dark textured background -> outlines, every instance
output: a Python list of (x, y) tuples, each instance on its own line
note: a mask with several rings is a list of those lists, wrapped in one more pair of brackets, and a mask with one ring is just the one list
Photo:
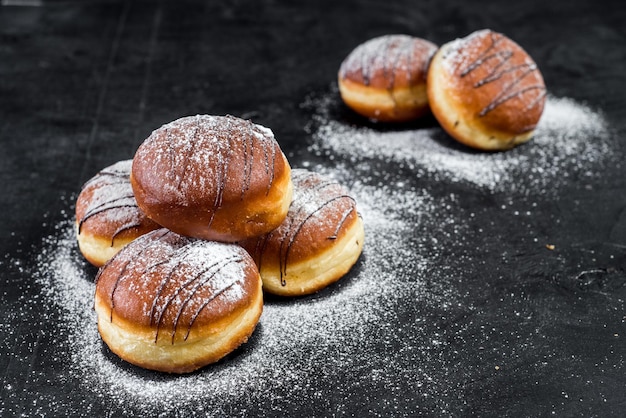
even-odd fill
[[(21, 297), (37, 297), (31, 278), (15, 265), (29, 265), (42, 238), (72, 209), (70, 202), (85, 181), (101, 168), (132, 156), (137, 146), (154, 128), (181, 116), (198, 113), (243, 115), (272, 129), (294, 166), (318, 157), (308, 155), (306, 126), (311, 120), (310, 110), (299, 106), (309, 94), (327, 91), (334, 81), (339, 64), (355, 46), (372, 37), (389, 33), (405, 33), (423, 37), (440, 44), (485, 27), (504, 33), (522, 45), (538, 63), (552, 95), (571, 98), (602, 111), (611, 127), (617, 161), (626, 153), (626, 7), (621, 0), (497, 1), (318, 1), (303, 5), (285, 1), (233, 1), (218, 5), (207, 2), (43, 1), (37, 6), (20, 6), (18, 1), (2, 1), (0, 8), (0, 191), (0, 252), (5, 255), (0, 265), (0, 322), (8, 335), (0, 355), (1, 399), (6, 416), (28, 414), (39, 392), (66, 394), (67, 404), (55, 405), (57, 414), (80, 415), (75, 405), (90, 405), (89, 414), (98, 415), (108, 410), (107, 401), (96, 397), (72, 403), (73, 386), (55, 382), (55, 370), (37, 350), (44, 344), (36, 318), (17, 317), (15, 307)], [(621, 416), (626, 408), (626, 310), (626, 181), (622, 165), (607, 166), (604, 174), (583, 185), (572, 179), (556, 199), (539, 200), (538, 216), (525, 225), (489, 211), (490, 199), (505, 200), (506, 196), (481, 196), (472, 191), (455, 190), (472, 210), (495, 221), (485, 225), (486, 234), (511, 239), (467, 243), (484, 255), (484, 267), (467, 269), (465, 296), (477, 310), (472, 321), (462, 312), (450, 322), (465, 325), (476, 335), (460, 353), (477, 352), (484, 339), (501, 347), (500, 352), (514, 352), (515, 336), (525, 335), (524, 347), (505, 373), (493, 374), (494, 352), (481, 352), (480, 358), (458, 355), (451, 362), (458, 370), (449, 385), (463, 388), (461, 399), (447, 399), (450, 415), (548, 415)], [(360, 417), (365, 410), (375, 413), (385, 393), (364, 384), (350, 398), (348, 412)], [(333, 415), (332, 407), (285, 400), (282, 414)], [(523, 228), (531, 228), (556, 245), (557, 252), (537, 251), (524, 237)], [(229, 405), (232, 410), (271, 412), (271, 405), (245, 405)], [(400, 410), (407, 413), (432, 412), (428, 407), (408, 404)], [(18, 399), (5, 395), (8, 386), (24, 391)], [(14, 354), (33, 357), (30, 364), (12, 361)], [(506, 266), (500, 261), (503, 250), (515, 255)], [(30, 377), (34, 373), (48, 377), (48, 385)], [(441, 320), (435, 312), (422, 312), (431, 321)], [(513, 311), (528, 314), (524, 322), (513, 316)]]

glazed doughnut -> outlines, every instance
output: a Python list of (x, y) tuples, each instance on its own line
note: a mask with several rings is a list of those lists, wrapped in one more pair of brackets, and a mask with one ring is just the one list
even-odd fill
[(290, 177), (290, 167), (271, 130), (246, 120), (230, 116), (197, 115), (179, 119), (157, 129), (140, 145), (133, 159), (131, 182), (139, 207), (153, 220), (164, 227), (183, 235), (210, 240), (230, 242), (264, 234), (277, 227), (285, 218), (292, 196), (292, 185)]
[(77, 238), (80, 251), (89, 262), (98, 267), (102, 265), (123, 247), (139, 236), (161, 227), (151, 220), (138, 208), (130, 183), (131, 160), (121, 161), (103, 169), (84, 184), (76, 201), (75, 214), (75, 219)]
[(360, 45), (351, 52), (341, 64), (338, 75), (338, 83), (340, 94), (345, 104), (356, 112), (368, 118), (383, 122), (403, 122), (418, 118), (429, 112), (426, 90), (426, 79), (429, 61), (437, 49), (436, 45), (423, 39), (406, 35), (385, 35), (370, 40)]
[(531, 138), (543, 111), (546, 95), (546, 88), (541, 74), (536, 64), (522, 48), (504, 35), (487, 30), (482, 30), (443, 45), (433, 58), (428, 73), (427, 90), (431, 109), (436, 119), (451, 136), (463, 144), (482, 150), (505, 150), (527, 141)]
[(256, 327), (263, 308), (262, 283), (256, 266), (245, 250), (234, 244), (200, 240), (181, 236), (163, 228), (144, 235), (125, 247), (101, 268), (96, 278), (95, 307), (100, 335), (111, 350), (125, 361), (144, 368), (171, 373), (187, 373), (217, 361), (248, 340)]
[(262, 237), (244, 241), (239, 243), (249, 251), (259, 268), (263, 282), (264, 290), (270, 293), (285, 296), (295, 296), (313, 293), (338, 280), (347, 273), (356, 262), (362, 251), (364, 240), (364, 226), (357, 210), (355, 201), (340, 184), (315, 173), (301, 169), (294, 169), (291, 174), (294, 187), (294, 198), (286, 219), (277, 229)]

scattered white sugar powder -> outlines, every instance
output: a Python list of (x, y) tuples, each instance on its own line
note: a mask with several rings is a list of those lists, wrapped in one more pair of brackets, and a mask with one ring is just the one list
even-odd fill
[(331, 116), (339, 104), (338, 93), (333, 91), (325, 96), (309, 98), (304, 106), (313, 109), (315, 116), (310, 128), (314, 141), (309, 150), (320, 156), (342, 156), (357, 164), (374, 159), (384, 158), (400, 167), (407, 167), (421, 176), (430, 176), (436, 180), (470, 183), (494, 191), (544, 192), (548, 193), (566, 182), (569, 176), (590, 177), (599, 172), (605, 159), (610, 153), (606, 139), (609, 132), (603, 115), (584, 105), (567, 98), (548, 97), (543, 115), (531, 141), (506, 152), (491, 153), (474, 151), (455, 143), (440, 127), (391, 130), (378, 129), (366, 126), (353, 126), (337, 120)]
[[(532, 143), (504, 153), (474, 153), (453, 145), (437, 128), (388, 131), (345, 125), (330, 117), (337, 100), (336, 92), (307, 102), (314, 110), (311, 151), (329, 159), (301, 162), (306, 168), (334, 178), (349, 188), (357, 203), (365, 224), (366, 240), (362, 257), (348, 276), (316, 296), (279, 301), (268, 299), (258, 327), (249, 344), (224, 360), (189, 375), (169, 376), (127, 366), (107, 351), (99, 337), (93, 305), (93, 270), (87, 266), (76, 247), (72, 218), (59, 223), (55, 233), (43, 240), (31, 273), (42, 296), (24, 301), (24, 310), (34, 312), (43, 305), (56, 319), (45, 327), (68, 366), (55, 371), (55, 379), (82, 392), (79, 401), (62, 392), (44, 395), (30, 407), (33, 415), (63, 412), (68, 404), (88, 411), (106, 407), (112, 414), (240, 416), (299, 411), (314, 414), (350, 415), (356, 405), (369, 407), (373, 416), (428, 414), (445, 415), (464, 409), (464, 386), (453, 361), (464, 354), (454, 350), (463, 345), (468, 325), (442, 320), (457, 313), (476, 310), (459, 291), (457, 280), (463, 273), (448, 266), (451, 253), (459, 266), (476, 262), (467, 252), (464, 237), (475, 233), (460, 215), (455, 193), (435, 195), (400, 176), (395, 177), (383, 169), (393, 163), (404, 171), (449, 183), (460, 182), (494, 191), (503, 190), (529, 191), (527, 187), (547, 195), (568, 175), (591, 176), (609, 150), (603, 137), (607, 130), (601, 115), (569, 99), (549, 98), (542, 122)], [(20, 395), (17, 390), (5, 385), (8, 400)], [(517, 183), (518, 176), (526, 176), (528, 181)]]
[[(424, 191), (384, 189), (363, 184), (353, 184), (351, 188), (365, 222), (366, 242), (364, 252), (354, 272), (327, 293), (316, 297), (291, 300), (287, 302), (267, 302), (250, 350), (193, 374), (173, 377), (150, 372), (139, 372), (131, 367), (121, 367), (104, 348), (97, 330), (93, 302), (94, 285), (90, 270), (78, 252), (71, 219), (59, 224), (57, 233), (44, 240), (34, 276), (49, 303), (60, 312), (61, 320), (55, 325), (65, 330), (68, 340), (59, 342), (69, 353), (72, 361), (59, 379), (78, 383), (84, 391), (108, 400), (114, 407), (154, 414), (190, 410), (220, 415), (229, 412), (222, 409), (225, 403), (239, 404), (243, 398), (246, 405), (267, 403), (275, 405), (299, 395), (306, 402), (323, 401), (327, 393), (299, 393), (316, 384), (310, 379), (322, 372), (322, 379), (332, 381), (337, 370), (352, 370), (359, 375), (372, 373), (370, 378), (389, 391), (385, 399), (404, 398), (403, 388), (392, 385), (399, 376), (404, 376), (415, 384), (426, 383), (427, 378), (421, 361), (430, 355), (416, 339), (429, 338), (410, 324), (398, 324), (407, 329), (396, 329), (394, 304), (409, 301), (416, 306), (454, 303), (454, 299), (443, 283), (437, 292), (425, 291), (421, 277), (438, 254), (437, 245), (427, 231), (433, 221), (436, 210), (434, 200)], [(349, 410), (341, 401), (350, 402), (351, 388), (333, 388), (342, 396), (333, 401), (332, 410)], [(344, 182), (350, 174), (341, 168), (330, 169), (315, 167), (324, 174)], [(374, 343), (388, 346), (389, 350), (371, 358)], [(395, 360), (397, 354), (390, 347), (400, 347), (404, 352), (402, 361)], [(445, 224), (445, 210), (438, 209), (441, 218), (435, 222)], [(415, 369), (407, 368), (405, 361), (416, 365)]]

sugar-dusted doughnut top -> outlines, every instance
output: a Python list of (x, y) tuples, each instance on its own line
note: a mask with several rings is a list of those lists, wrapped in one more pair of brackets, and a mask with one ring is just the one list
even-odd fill
[(359, 219), (359, 215), (355, 200), (341, 184), (327, 177), (305, 169), (292, 169), (292, 177), (294, 188), (294, 197), (286, 219), (277, 229), (262, 237), (245, 241), (241, 243), (251, 254), (261, 269), (266, 264), (279, 269), (282, 282), (291, 263), (301, 263), (315, 258), (333, 247)]
[(163, 339), (172, 343), (202, 338), (208, 327), (220, 327), (222, 319), (250, 306), (258, 291), (260, 278), (255, 264), (245, 250), (235, 244), (221, 243), (184, 237), (165, 229), (159, 229), (142, 236), (126, 246), (101, 269), (96, 279), (96, 291), (100, 299), (108, 304), (112, 321), (121, 321), (127, 329), (135, 330), (140, 335), (152, 335), (155, 341)]
[(436, 45), (424, 39), (401, 34), (393, 34), (373, 38), (359, 45), (345, 58), (340, 67), (339, 78), (344, 79), (377, 89), (385, 89), (404, 88), (425, 83), (429, 60), (437, 49)]
[(445, 44), (436, 55), (437, 66), (432, 68), (435, 77), (439, 80), (439, 86), (445, 91), (449, 101), (457, 108), (462, 108), (463, 113), (476, 120), (478, 124), (486, 129), (515, 135), (534, 130), (543, 111), (546, 94), (546, 88), (541, 73), (532, 58), (516, 43), (504, 35), (485, 29), (473, 33), (464, 38), (458, 39)]
[(197, 115), (182, 118), (167, 124), (154, 131), (139, 147), (133, 159), (131, 181), (138, 204), (146, 214), (161, 225), (181, 234), (200, 238), (231, 241), (252, 235), (259, 235), (272, 229), (284, 219), (291, 195), (290, 167), (270, 129), (236, 117), (224, 116)]

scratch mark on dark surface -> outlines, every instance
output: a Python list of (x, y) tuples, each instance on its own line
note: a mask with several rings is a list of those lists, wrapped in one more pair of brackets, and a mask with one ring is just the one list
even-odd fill
[(118, 20), (115, 34), (106, 66), (105, 75), (100, 89), (98, 94), (98, 98), (92, 126), (86, 146), (85, 156), (83, 165), (79, 179), (86, 177), (86, 170), (91, 169), (92, 160), (91, 162), (92, 147), (99, 130), (99, 120), (103, 111), (105, 98), (108, 91), (109, 82), (114, 66), (115, 59), (118, 53), (127, 18), (130, 8), (130, 2), (126, 2)]
[(158, 35), (162, 19), (162, 8), (160, 3), (153, 17), (151, 28), (150, 39), (146, 61), (146, 67), (142, 85), (141, 95), (139, 105), (139, 113), (134, 138), (139, 141), (144, 139), (139, 137), (139, 136), (147, 105), (147, 101), (152, 72), (154, 57), (157, 46)]

